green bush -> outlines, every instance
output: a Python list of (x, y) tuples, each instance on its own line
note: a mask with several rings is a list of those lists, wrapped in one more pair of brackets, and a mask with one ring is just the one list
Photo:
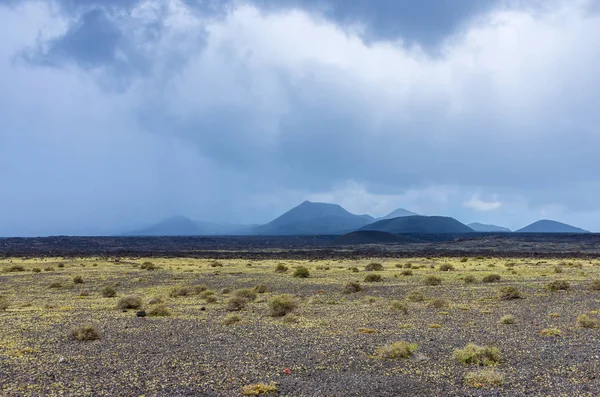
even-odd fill
[(375, 356), (381, 359), (390, 359), (407, 358), (412, 356), (413, 352), (417, 349), (418, 345), (413, 343), (409, 343), (404, 341), (399, 341), (387, 346), (381, 347), (376, 350)]
[(351, 281), (353, 282), (349, 282), (344, 286), (343, 293), (346, 294), (356, 293), (362, 291), (363, 289), (359, 282), (357, 281)]
[(545, 288), (550, 291), (567, 290), (570, 288), (570, 283), (566, 280), (555, 280), (546, 284)]
[(365, 282), (382, 282), (383, 280), (382, 276), (378, 274), (367, 274), (364, 279)]
[(397, 300), (393, 300), (390, 305), (390, 308), (395, 311), (402, 312), (400, 313), (407, 314), (408, 312), (408, 306), (402, 302)]
[(288, 267), (286, 265), (279, 263), (275, 268), (275, 272), (278, 273), (284, 273), (288, 271)]
[(375, 262), (372, 262), (365, 266), (365, 271), (383, 271), (384, 269), (383, 265), (379, 263)]
[(482, 278), (482, 281), (486, 283), (490, 283), (497, 282), (501, 280), (501, 276), (498, 274), (490, 274)]
[(500, 361), (501, 357), (499, 349), (487, 346), (479, 346), (470, 342), (464, 348), (454, 350), (454, 358), (458, 361), (464, 364), (475, 365), (492, 365), (497, 363)]
[(424, 284), (428, 286), (436, 286), (441, 284), (442, 282), (441, 278), (434, 276), (429, 276), (424, 279)]
[(301, 266), (296, 268), (293, 274), (293, 277), (302, 278), (308, 278), (310, 275), (308, 268)]
[(521, 295), (517, 288), (513, 286), (507, 286), (501, 288), (498, 294), (498, 299), (503, 300), (507, 300), (520, 299)]
[(142, 299), (138, 296), (134, 295), (131, 295), (123, 297), (118, 301), (117, 306), (117, 308), (123, 310), (134, 309), (138, 309), (142, 307)]
[(274, 317), (282, 317), (291, 312), (299, 305), (292, 296), (284, 294), (272, 297), (268, 302), (269, 307), (270, 311), (270, 315)]

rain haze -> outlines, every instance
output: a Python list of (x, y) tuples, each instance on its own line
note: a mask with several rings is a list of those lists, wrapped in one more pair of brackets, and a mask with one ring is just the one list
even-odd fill
[(542, 1), (410, 1), (308, 0), (304, 1), (114, 0), (75, 1), (0, 0), (0, 236), (103, 235), (139, 228), (175, 214), (203, 221), (246, 224), (265, 223), (305, 200), (337, 203), (353, 213), (382, 216), (399, 207), (422, 214), (451, 216), (463, 222), (491, 223), (517, 229), (544, 217), (600, 232), (600, 155), (600, 73), (600, 2), (594, 0)]

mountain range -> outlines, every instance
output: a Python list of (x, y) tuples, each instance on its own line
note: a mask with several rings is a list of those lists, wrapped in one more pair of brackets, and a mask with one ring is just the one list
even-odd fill
[[(498, 226), (475, 223), (466, 225), (451, 217), (435, 216), (425, 216), (400, 208), (378, 219), (366, 214), (359, 215), (351, 213), (339, 205), (335, 204), (305, 201), (268, 223), (261, 225), (235, 225), (197, 221), (181, 216), (174, 216), (147, 227), (120, 234), (127, 236), (184, 236), (207, 235), (260, 235), (269, 236), (292, 235), (342, 235), (359, 232), (381, 232), (380, 234), (368, 233), (353, 234), (354, 237), (369, 234), (370, 238), (383, 238), (390, 241), (409, 241), (382, 234), (458, 234), (479, 232), (510, 233), (510, 229)], [(520, 233), (586, 233), (587, 231), (555, 221), (541, 220), (516, 231)]]

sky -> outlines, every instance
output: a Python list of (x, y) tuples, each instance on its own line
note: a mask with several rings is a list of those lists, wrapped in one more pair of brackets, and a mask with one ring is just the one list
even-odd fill
[(382, 216), (400, 207), (423, 214), (452, 216), (463, 222), (491, 223), (517, 229), (539, 219), (552, 219), (600, 232), (600, 44), (600, 0), (253, 0), (0, 0), (0, 236), (33, 236), (67, 234), (101, 235), (136, 229), (175, 214), (199, 220), (249, 224), (266, 222), (305, 200), (339, 203), (351, 212)]

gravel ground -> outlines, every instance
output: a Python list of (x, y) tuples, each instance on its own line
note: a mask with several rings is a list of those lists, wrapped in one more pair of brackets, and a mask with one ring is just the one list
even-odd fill
[[(597, 320), (600, 313), (600, 292), (589, 289), (591, 280), (600, 276), (600, 261), (536, 261), (514, 258), (510, 261), (496, 258), (474, 259), (464, 262), (449, 258), (378, 259), (384, 266), (382, 283), (364, 283), (366, 261), (231, 261), (214, 268), (209, 260), (173, 259), (151, 259), (160, 269), (149, 271), (139, 268), (144, 259), (123, 259), (118, 263), (97, 258), (77, 259), (11, 259), (0, 261), (0, 270), (19, 264), (26, 270), (0, 273), (0, 293), (9, 304), (8, 310), (0, 313), (0, 396), (240, 396), (246, 384), (277, 382), (278, 396), (598, 396), (600, 392), (600, 329), (579, 327), (576, 317), (584, 313)], [(453, 357), (454, 350), (470, 343), (499, 347), (502, 357), (495, 369), (505, 376), (501, 386), (472, 388), (463, 381), (466, 374), (479, 368), (458, 363)], [(242, 322), (225, 326), (227, 295), (220, 290), (253, 287), (265, 283), (269, 289), (238, 314)], [(116, 310), (118, 298), (132, 293), (142, 297), (147, 309), (150, 297), (161, 296), (173, 314), (167, 317), (136, 317), (136, 310)], [(405, 341), (419, 345), (411, 358), (382, 360), (373, 356), (378, 348), (397, 341)], [(281, 319), (269, 317), (268, 299), (280, 293), (292, 294), (299, 304), (293, 313)], [(216, 291), (217, 302), (209, 303), (198, 295), (170, 298), (169, 291), (176, 286), (192, 287), (203, 283)], [(82, 342), (71, 339), (71, 330), (85, 324), (95, 325), (102, 339)], [(503, 302), (495, 297), (502, 286), (516, 286), (524, 298)], [(554, 279), (569, 280), (570, 290), (550, 292), (543, 287)], [(341, 292), (347, 281), (360, 281), (365, 291), (346, 295)], [(292, 270), (300, 265), (310, 268), (311, 276), (305, 279), (292, 278)], [(405, 294), (416, 289), (424, 293), (424, 302), (404, 302)], [(118, 297), (104, 298), (99, 294), (104, 286), (117, 284)], [(440, 286), (424, 286), (423, 279), (431, 274), (443, 279)], [(407, 314), (389, 308), (392, 300), (402, 300), (408, 307)], [(480, 278), (493, 272), (503, 276), (498, 283), (483, 283)], [(397, 264), (412, 263), (413, 276), (402, 276)], [(539, 333), (543, 328), (558, 328), (561, 336), (547, 338)], [(515, 324), (498, 324), (499, 319), (506, 314), (515, 315)], [(455, 271), (441, 272), (436, 268), (442, 263), (453, 264)], [(280, 275), (273, 271), (278, 262), (291, 268)], [(447, 305), (438, 309), (430, 305), (434, 299), (443, 299)], [(477, 283), (464, 284), (464, 275), (475, 275)], [(72, 285), (71, 279), (80, 274), (85, 283)], [(63, 281), (63, 288), (50, 289), (50, 283)], [(53, 271), (31, 272), (34, 268), (53, 267)], [(352, 266), (361, 269), (357, 274), (347, 269)], [(90, 295), (80, 296), (82, 288)]]

